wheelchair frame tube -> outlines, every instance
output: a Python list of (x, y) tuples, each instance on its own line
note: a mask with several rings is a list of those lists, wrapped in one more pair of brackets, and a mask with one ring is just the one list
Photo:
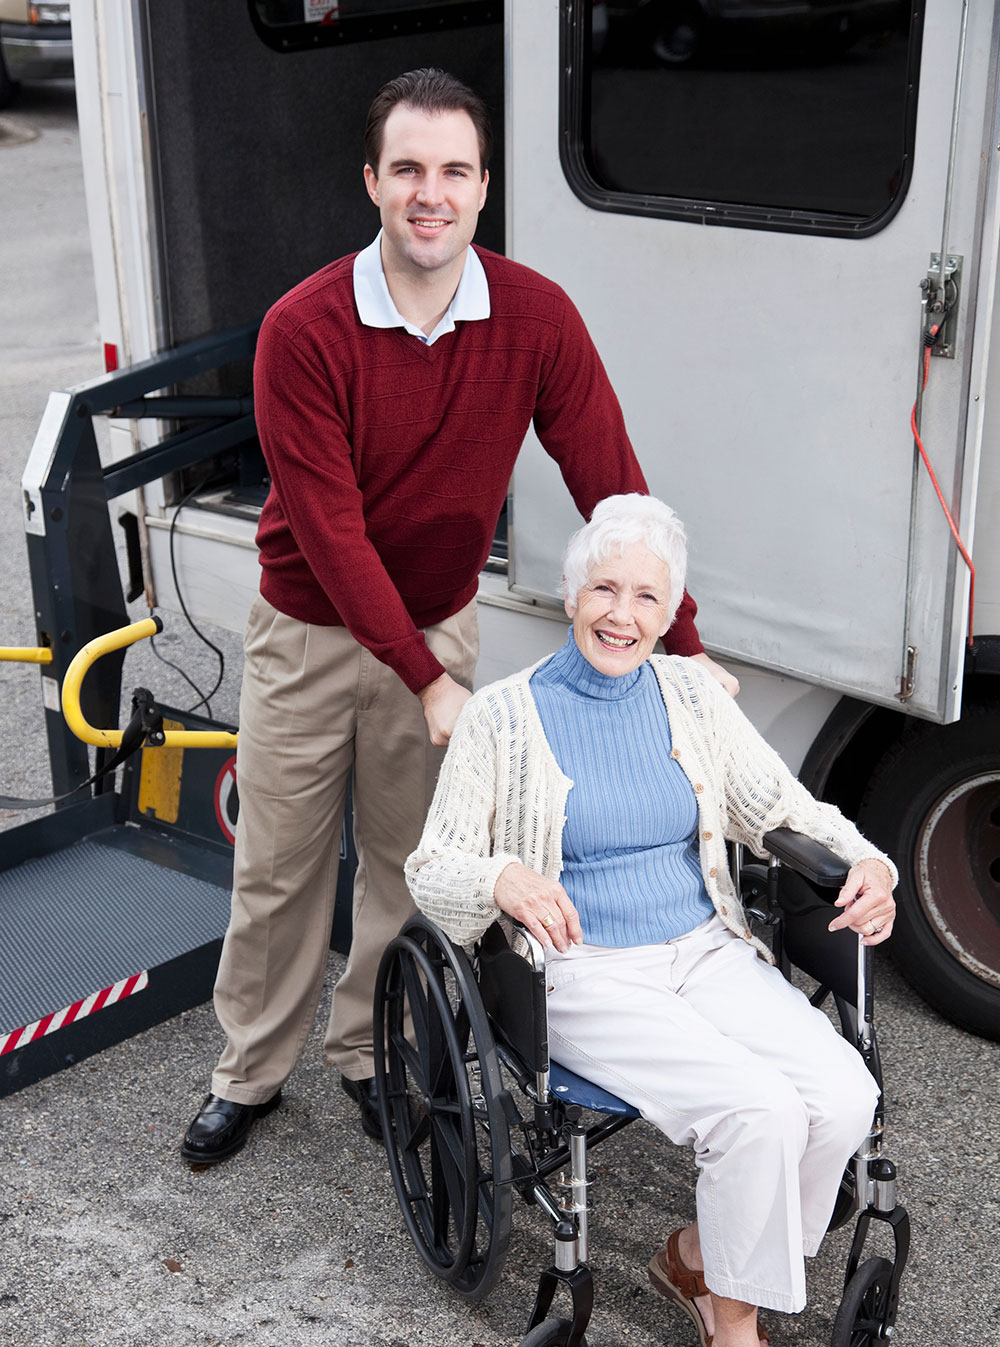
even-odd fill
[[(531, 956), (531, 964), (534, 971), (544, 974), (546, 961), (544, 948), (534, 935), (525, 927), (521, 923), (517, 923), (518, 928), (525, 940)], [(535, 1072), (535, 1080), (536, 1102), (545, 1104), (549, 1099), (550, 1093), (550, 1073), (547, 1063), (545, 1068)]]
[(572, 1124), (569, 1137), (570, 1157), (570, 1202), (569, 1211), (573, 1214), (578, 1234), (577, 1245), (577, 1260), (583, 1262), (588, 1260), (588, 1217), (587, 1190), (589, 1186), (587, 1175), (587, 1141), (586, 1130), (578, 1124)]
[(554, 1225), (558, 1225), (564, 1218), (564, 1214), (555, 1200), (542, 1182), (536, 1182), (530, 1191), (534, 1199), (550, 1218)]
[(871, 973), (871, 949), (864, 945), (862, 938), (859, 934), (857, 957), (857, 997), (856, 1004), (858, 1012), (858, 1046), (863, 1055), (869, 1053), (873, 1045), (873, 991)]

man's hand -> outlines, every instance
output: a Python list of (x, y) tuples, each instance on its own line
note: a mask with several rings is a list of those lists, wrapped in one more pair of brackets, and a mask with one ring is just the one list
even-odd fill
[(548, 879), (515, 860), (505, 867), (496, 881), (493, 897), (499, 907), (524, 925), (544, 945), (553, 945), (562, 953), (567, 952), (571, 944), (582, 944), (582, 933), (577, 911), (560, 883), (556, 880)]
[(468, 689), (457, 683), (447, 673), (443, 673), (419, 692), (431, 744), (439, 746), (447, 745), (460, 711), (471, 695)]
[(738, 680), (724, 668), (709, 657), (707, 653), (703, 652), (691, 657), (702, 665), (723, 687), (730, 696), (734, 698), (739, 694), (740, 687)]

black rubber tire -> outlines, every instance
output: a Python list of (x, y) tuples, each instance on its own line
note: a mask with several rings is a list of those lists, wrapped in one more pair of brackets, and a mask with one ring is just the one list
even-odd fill
[(20, 84), (10, 78), (2, 52), (0, 50), (0, 110), (10, 106), (15, 99), (20, 88)]
[(375, 993), (375, 1025), (381, 1025), (385, 1052), (376, 1056), (376, 1074), (381, 1120), (391, 1175), (406, 1227), (428, 1269), (470, 1300), (483, 1298), (499, 1278), (509, 1239), (512, 1219), (512, 1155), (503, 1097), (504, 1089), (492, 1033), (468, 959), (427, 918), (414, 917), (388, 946), (381, 962)]
[(693, 64), (701, 53), (704, 41), (704, 19), (698, 5), (691, 0), (660, 0), (652, 8), (653, 12), (650, 33), (650, 52), (658, 64), (672, 68), (676, 68)]
[(871, 778), (859, 815), (859, 828), (893, 857), (900, 871), (895, 928), (887, 949), (912, 987), (948, 1020), (985, 1038), (1000, 1040), (1000, 708), (973, 703), (960, 721), (948, 726), (915, 726), (890, 750)]
[(834, 1208), (828, 1226), (828, 1231), (833, 1231), (840, 1228), (848, 1222), (857, 1210), (856, 1189), (856, 1181), (853, 1168), (850, 1163), (842, 1176)]
[(889, 1260), (881, 1257), (873, 1257), (861, 1264), (848, 1283), (834, 1321), (830, 1347), (873, 1347), (883, 1341), (881, 1331), (886, 1322), (889, 1305), (889, 1281), (893, 1266)]
[[(572, 1325), (572, 1320), (562, 1318), (555, 1320), (547, 1319), (530, 1331), (521, 1341), (518, 1347), (566, 1347)], [(580, 1347), (587, 1347), (585, 1337), (580, 1341)]]

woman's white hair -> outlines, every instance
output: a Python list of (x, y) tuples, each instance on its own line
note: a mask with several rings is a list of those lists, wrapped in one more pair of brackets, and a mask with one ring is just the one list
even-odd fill
[(631, 493), (607, 497), (596, 506), (589, 521), (570, 537), (563, 559), (563, 594), (573, 605), (594, 569), (611, 556), (618, 556), (628, 547), (637, 543), (643, 544), (668, 567), (670, 579), (668, 614), (671, 624), (684, 594), (687, 560), (687, 545), (684, 525), (669, 506), (653, 496)]

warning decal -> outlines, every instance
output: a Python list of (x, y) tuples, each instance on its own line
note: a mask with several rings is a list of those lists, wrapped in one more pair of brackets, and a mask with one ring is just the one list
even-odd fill
[(0, 1056), (56, 1031), (60, 1028), (83, 1019), (101, 1009), (124, 999), (148, 987), (148, 970), (123, 979), (31, 1024), (0, 1035)]
[(229, 843), (234, 843), (239, 804), (236, 783), (236, 757), (234, 753), (224, 764), (217, 777), (214, 792), (214, 804), (217, 821), (222, 832)]

